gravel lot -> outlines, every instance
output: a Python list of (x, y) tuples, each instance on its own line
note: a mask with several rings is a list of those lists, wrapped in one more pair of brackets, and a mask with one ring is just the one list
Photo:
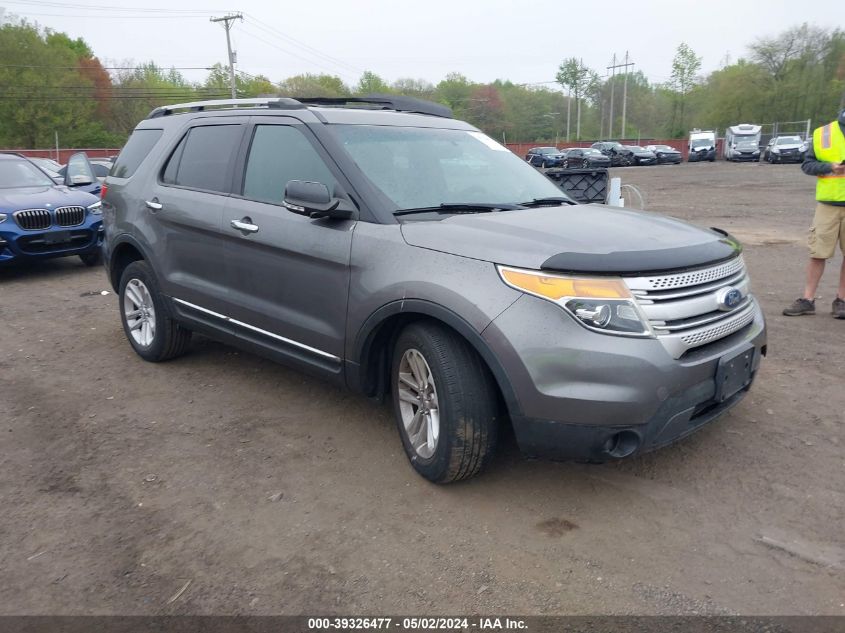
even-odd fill
[(615, 170), (625, 183), (640, 187), (648, 209), (727, 229), (745, 242), (755, 291), (770, 321), (769, 353), (751, 394), (730, 414), (678, 445), (622, 463), (593, 466), (524, 460), (507, 437), (491, 470), (470, 482), (439, 488), (416, 476), (405, 460), (389, 409), (261, 359), (197, 337), (189, 356), (160, 365), (146, 364), (133, 353), (120, 328), (116, 299), (101, 269), (86, 269), (76, 258), (0, 271), (0, 494), (0, 614), (252, 614), (339, 613), (692, 614), (845, 614), (845, 459), (843, 455), (845, 324), (828, 316), (841, 258), (838, 254), (823, 280), (817, 316), (789, 320), (779, 311), (800, 293), (806, 253), (802, 240), (812, 214), (814, 182), (794, 166), (716, 163)]

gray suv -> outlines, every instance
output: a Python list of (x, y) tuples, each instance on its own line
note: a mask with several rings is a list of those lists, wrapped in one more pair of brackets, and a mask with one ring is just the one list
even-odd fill
[(698, 228), (668, 217), (599, 205), (575, 205), (551, 180), (441, 105), (393, 96), (352, 99), (276, 99), (203, 102), (157, 108), (137, 126), (106, 180), (104, 190), (105, 260), (129, 343), (145, 361), (163, 361), (186, 352), (192, 332), (200, 332), (374, 397), (391, 397), (402, 444), (415, 470), (434, 482), (451, 482), (475, 475), (491, 460), (501, 425), (511, 423), (521, 450), (530, 455), (598, 462), (621, 458), (668, 444), (692, 432), (735, 405), (747, 391), (766, 352), (765, 319), (752, 295), (740, 245), (725, 232)]

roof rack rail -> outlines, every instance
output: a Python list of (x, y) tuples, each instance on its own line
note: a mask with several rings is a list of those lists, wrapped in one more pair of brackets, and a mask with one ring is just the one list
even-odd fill
[(235, 109), (239, 107), (252, 107), (263, 106), (268, 108), (285, 109), (301, 109), (305, 107), (298, 100), (287, 98), (252, 98), (246, 99), (211, 100), (168, 105), (155, 108), (148, 114), (148, 119), (171, 115), (179, 111), (199, 112), (211, 109), (223, 109), (228, 108)]
[(342, 107), (355, 104), (371, 105), (385, 109), (411, 113), (423, 114), (447, 118), (453, 118), (452, 110), (447, 106), (433, 102), (406, 96), (387, 94), (373, 94), (364, 96), (344, 97), (296, 97), (297, 102), (308, 105)]

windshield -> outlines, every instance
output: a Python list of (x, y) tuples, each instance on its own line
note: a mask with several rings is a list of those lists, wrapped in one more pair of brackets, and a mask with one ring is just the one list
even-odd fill
[(713, 145), (713, 141), (709, 139), (694, 139), (690, 142), (693, 148), (704, 147), (710, 147)]
[(543, 154), (553, 154), (558, 153), (558, 149), (551, 147), (545, 147), (539, 149), (539, 152)]
[(10, 160), (0, 160), (0, 188), (32, 187), (41, 186), (52, 186), (54, 183), (47, 175), (34, 165), (26, 160), (18, 159), (12, 159)]
[(786, 145), (801, 144), (802, 140), (797, 136), (790, 136), (786, 137), (781, 137), (776, 140), (776, 145)]
[(734, 137), (734, 141), (735, 145), (740, 146), (748, 146), (752, 145), (757, 146), (759, 142), (757, 135), (739, 135)]
[(665, 151), (676, 151), (673, 147), (665, 145), (658, 145), (653, 147), (658, 150)]
[(566, 195), (556, 185), (506, 148), (480, 132), (447, 129), (354, 125), (330, 126), (351, 157), (374, 185), (399, 209), (413, 209), (463, 203), (511, 203)]
[(583, 151), (584, 155), (591, 155), (589, 156), (601, 155), (603, 156), (599, 150), (595, 149), (587, 149)]

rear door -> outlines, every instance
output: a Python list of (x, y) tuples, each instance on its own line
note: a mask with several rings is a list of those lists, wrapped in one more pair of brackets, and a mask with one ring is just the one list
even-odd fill
[(217, 310), (224, 306), (227, 292), (224, 268), (224, 242), (222, 232), (223, 215), (232, 188), (233, 166), (246, 127), (247, 117), (218, 117), (195, 121), (178, 139), (155, 178), (150, 179), (150, 187), (143, 202), (153, 235), (157, 257), (156, 262), (164, 292), (175, 299), (211, 310)]
[[(314, 219), (288, 211), (282, 204), (286, 184), (291, 180), (322, 182), (334, 193), (352, 190), (310, 130), (295, 118), (254, 116), (242, 154), (240, 178), (224, 219), (226, 268), (229, 304), (225, 312), (240, 329), (240, 334), (276, 351), (293, 363), (339, 375), (343, 353), (349, 279), (350, 250), (355, 220)], [(233, 226), (233, 222), (239, 226), (250, 225), (256, 230), (245, 231)]]

